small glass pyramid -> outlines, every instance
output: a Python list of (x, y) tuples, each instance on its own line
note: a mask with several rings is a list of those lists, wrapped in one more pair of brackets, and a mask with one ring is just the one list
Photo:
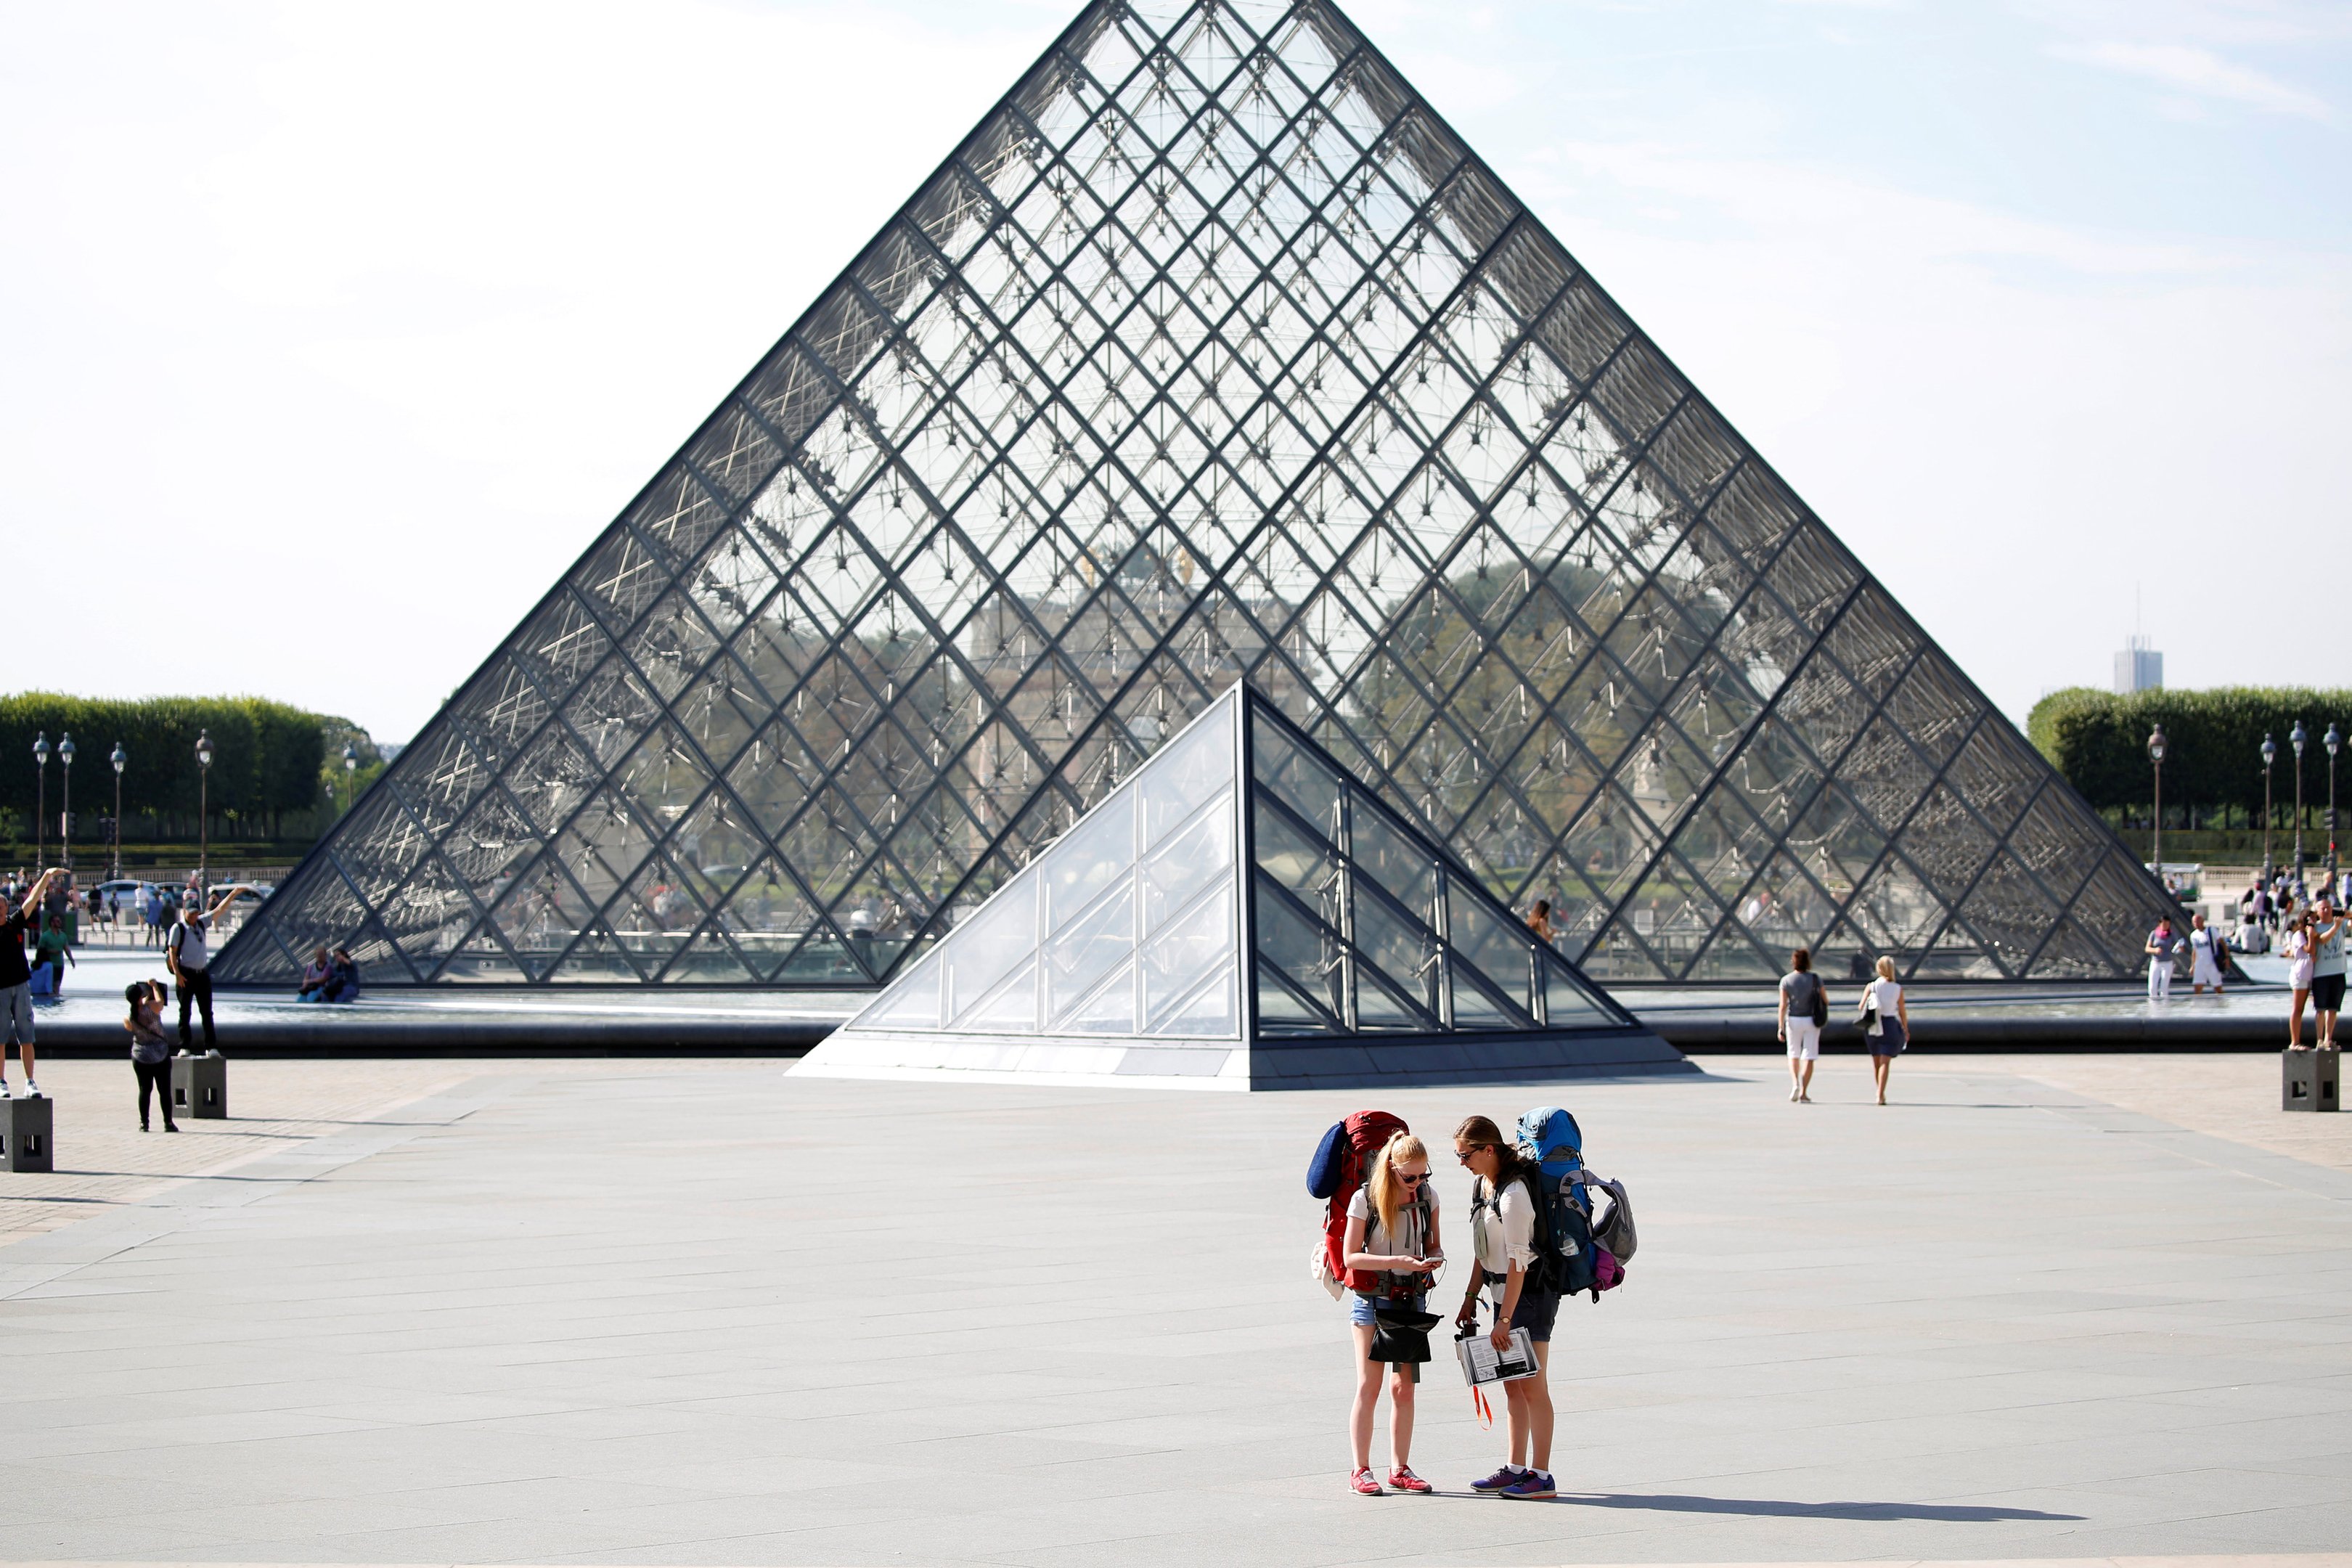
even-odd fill
[(1234, 686), (794, 1069), (826, 1076), (1003, 1076), (1031, 1079), (1119, 1079), (1234, 1089), (1529, 1077), (1681, 1066), (1683, 1059), (1520, 923), (1452, 856), (1375, 797), (1252, 688)]

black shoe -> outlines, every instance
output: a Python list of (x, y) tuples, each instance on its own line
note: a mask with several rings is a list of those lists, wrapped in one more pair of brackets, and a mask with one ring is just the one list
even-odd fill
[(150, 1125), (143, 1121), (141, 1124), (141, 1131), (147, 1132), (151, 1131)]
[(174, 1133), (180, 1131), (175, 1122), (166, 1121), (164, 1129), (167, 1133)]

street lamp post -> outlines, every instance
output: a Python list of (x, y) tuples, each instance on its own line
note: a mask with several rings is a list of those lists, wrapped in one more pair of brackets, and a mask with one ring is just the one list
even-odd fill
[(2266, 733), (2260, 747), (2264, 773), (2263, 845), (2263, 879), (2266, 890), (2273, 879), (2272, 834), (2273, 805), (2272, 770), (2275, 754), (2275, 746), (2270, 736)]
[(2161, 766), (2166, 752), (2166, 739), (2161, 724), (2158, 723), (2153, 727), (2147, 744), (2152, 765), (2154, 803), (2153, 856), (2155, 871), (2160, 882), (2164, 881), (2164, 869), (2161, 853)]
[(2305, 875), (2305, 855), (2302, 839), (2303, 821), (2303, 802), (2300, 763), (2308, 736), (2299, 718), (2289, 734), (2294, 759), (2295, 810), (2294, 847), (2294, 884), (2299, 896), (2302, 892)]
[(208, 858), (208, 771), (214, 758), (214, 749), (207, 731), (201, 731), (195, 748), (195, 755), (200, 766), (200, 818), (199, 900), (209, 895)]
[(62, 733), (58, 752), (62, 765), (63, 795), (60, 821), (61, 865), (69, 873), (71, 869), (71, 848), (70, 771), (76, 749), (69, 733)]
[(122, 777), (127, 763), (127, 753), (119, 741), (111, 752), (110, 759), (115, 776), (115, 801), (112, 835), (110, 879), (120, 880), (121, 868), (120, 854), (121, 841)]
[(354, 744), (347, 742), (341, 752), (341, 758), (346, 775), (343, 803), (343, 812), (347, 815), (351, 805), (351, 792), (358, 761)]
[(2337, 724), (2332, 721), (2322, 740), (2328, 756), (2327, 872), (2332, 893), (2338, 871), (2338, 860), (2336, 837), (2337, 823), (2336, 799), (2336, 761), (2342, 740)]
[(37, 806), (36, 818), (37, 842), (35, 862), (37, 875), (46, 858), (46, 767), (50, 749), (44, 731), (37, 733), (32, 749), (37, 762)]

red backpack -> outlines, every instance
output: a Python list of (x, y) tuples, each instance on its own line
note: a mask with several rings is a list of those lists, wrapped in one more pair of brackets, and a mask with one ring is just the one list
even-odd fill
[(1393, 1135), (1410, 1131), (1403, 1120), (1383, 1110), (1354, 1112), (1328, 1130), (1311, 1160), (1307, 1180), (1310, 1195), (1327, 1200), (1325, 1253), (1329, 1273), (1349, 1289), (1369, 1292), (1380, 1289), (1382, 1277), (1370, 1271), (1345, 1269), (1341, 1262), (1350, 1202), (1364, 1182), (1371, 1160)]

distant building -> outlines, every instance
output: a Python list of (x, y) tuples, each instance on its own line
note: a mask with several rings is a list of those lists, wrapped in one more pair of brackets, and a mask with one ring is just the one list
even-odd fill
[(2162, 689), (2163, 683), (2163, 655), (2150, 647), (2150, 638), (2145, 635), (2135, 634), (2128, 638), (2126, 649), (2116, 653), (2114, 659), (2114, 689), (2116, 694), (2127, 695), (2143, 690)]

